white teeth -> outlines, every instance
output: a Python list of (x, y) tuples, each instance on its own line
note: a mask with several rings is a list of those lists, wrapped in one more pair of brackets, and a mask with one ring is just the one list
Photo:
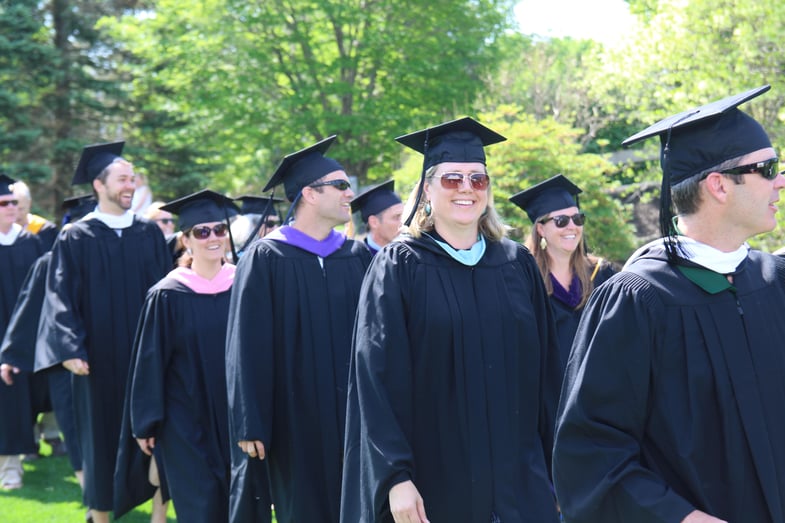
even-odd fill
[(471, 205), (475, 202), (468, 200), (454, 200), (453, 203), (460, 205)]

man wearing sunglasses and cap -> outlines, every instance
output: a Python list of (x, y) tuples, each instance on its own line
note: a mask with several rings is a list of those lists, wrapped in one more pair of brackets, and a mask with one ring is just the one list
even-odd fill
[(362, 279), (371, 257), (363, 244), (350, 240), (333, 228), (349, 221), (352, 192), (346, 172), (338, 162), (324, 155), (336, 136), (332, 136), (284, 158), (263, 192), (283, 184), (293, 221), (250, 244), (238, 263), (229, 312), (226, 353), (231, 445), (242, 452), (233, 452), (230, 500), (230, 521), (263, 521), (263, 507), (257, 507), (264, 494), (259, 489), (260, 460), (267, 460), (277, 522), (338, 522), (343, 460), (342, 456), (349, 359), (353, 323)]
[[(91, 511), (94, 523), (107, 522), (114, 503), (113, 480), (132, 341), (147, 289), (163, 277), (172, 263), (163, 236), (155, 224), (130, 212), (135, 180), (132, 164), (121, 157), (124, 141), (84, 147), (72, 184), (91, 184), (97, 200), (97, 208), (62, 232), (54, 246), (49, 269), (36, 349), (36, 371), (60, 364), (72, 372), (75, 421), (84, 463), (84, 501)], [(132, 496), (141, 492), (141, 501), (152, 494), (153, 489), (147, 482), (145, 466), (139, 492), (124, 491), (119, 496)], [(143, 455), (139, 449), (136, 454), (141, 462)]]
[(781, 342), (785, 337), (785, 259), (750, 249), (745, 240), (775, 228), (776, 203), (785, 180), (778, 172), (776, 154), (762, 125), (736, 107), (768, 90), (765, 86), (673, 116), (624, 141), (625, 146), (656, 134), (660, 137), (663, 175), (661, 217), (662, 239), (639, 249), (628, 261), (624, 270), (599, 287), (588, 303), (577, 332), (562, 391), (554, 455), (553, 474), (557, 497), (567, 522), (785, 522), (785, 419), (782, 415), (785, 367)]

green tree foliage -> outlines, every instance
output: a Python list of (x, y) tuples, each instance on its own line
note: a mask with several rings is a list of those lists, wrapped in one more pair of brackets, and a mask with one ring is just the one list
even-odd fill
[(214, 180), (225, 189), (258, 189), (283, 155), (334, 133), (340, 137), (332, 152), (360, 180), (384, 178), (397, 158), (397, 149), (393, 136), (469, 111), (498, 57), (494, 42), (507, 26), (512, 3), (508, 0), (435, 0), (430, 2), (359, 0), (290, 0), (279, 2), (252, 2), (233, 0), (161, 0), (153, 13), (136, 13), (110, 25), (111, 30), (123, 43), (124, 49), (138, 58), (146, 87), (141, 88), (141, 75), (136, 75), (134, 90), (142, 89), (151, 110), (180, 115), (188, 125), (172, 131), (170, 141), (198, 143), (211, 155), (204, 159), (215, 171)]

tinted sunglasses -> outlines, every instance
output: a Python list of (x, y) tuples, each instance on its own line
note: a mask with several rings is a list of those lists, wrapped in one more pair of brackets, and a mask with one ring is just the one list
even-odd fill
[(213, 232), (217, 238), (222, 238), (226, 236), (227, 230), (227, 225), (224, 223), (220, 223), (212, 227), (207, 226), (195, 227), (190, 230), (191, 234), (194, 238), (202, 240), (206, 240), (210, 237), (210, 233)]
[(326, 186), (330, 186), (334, 187), (340, 191), (345, 191), (351, 188), (351, 185), (349, 181), (338, 179), (332, 180), (321, 182), (315, 183), (308, 186), (312, 188)]
[(17, 206), (18, 206), (18, 201), (19, 200), (14, 199), (10, 200), (0, 201), (0, 207), (6, 207), (10, 205)]
[(157, 219), (156, 221), (166, 225), (175, 223), (173, 218), (160, 218), (162, 219)]
[(448, 173), (436, 174), (432, 176), (440, 178), (441, 186), (445, 189), (459, 189), (463, 184), (467, 177), (471, 186), (474, 190), (486, 190), (490, 182), (490, 176), (486, 173), (473, 173), (466, 175), (454, 172), (446, 172)]
[(585, 215), (583, 212), (579, 212), (572, 215), (573, 216), (565, 215), (557, 215), (553, 216), (543, 219), (540, 223), (544, 224), (551, 220), (552, 220), (557, 228), (563, 228), (567, 226), (571, 219), (576, 226), (583, 226), (585, 222)]
[(766, 179), (771, 180), (775, 179), (778, 174), (780, 174), (778, 169), (779, 161), (777, 157), (761, 162), (754, 163), (720, 171), (722, 174), (732, 174), (736, 175), (741, 174), (757, 173)]

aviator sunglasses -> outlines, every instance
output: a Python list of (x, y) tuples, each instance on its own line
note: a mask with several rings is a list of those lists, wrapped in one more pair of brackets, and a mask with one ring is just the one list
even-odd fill
[(330, 180), (316, 183), (309, 185), (309, 187), (313, 188), (325, 186), (330, 186), (334, 187), (340, 191), (344, 191), (348, 190), (351, 186), (350, 182), (345, 180), (338, 179), (334, 180)]
[(565, 215), (557, 215), (546, 218), (540, 221), (540, 223), (544, 224), (551, 220), (552, 220), (557, 228), (563, 228), (567, 226), (571, 219), (576, 226), (583, 226), (585, 222), (585, 215), (583, 212), (579, 212), (572, 215), (573, 216)]
[(222, 238), (226, 236), (227, 231), (227, 227), (225, 223), (220, 223), (212, 227), (207, 226), (195, 227), (191, 229), (191, 233), (194, 238), (202, 240), (206, 240), (210, 237), (210, 233), (213, 232), (217, 238)]
[(765, 161), (745, 165), (730, 169), (719, 171), (724, 174), (732, 174), (736, 175), (741, 174), (757, 173), (767, 180), (774, 180), (779, 173), (778, 166), (778, 156)]
[(18, 206), (18, 201), (19, 200), (14, 199), (10, 200), (0, 201), (0, 207), (6, 207), (10, 205), (17, 206)]
[(487, 173), (473, 173), (465, 175), (461, 173), (453, 172), (446, 172), (448, 173), (436, 174), (432, 176), (440, 178), (441, 186), (445, 189), (459, 189), (463, 184), (465, 178), (468, 178), (471, 186), (474, 190), (486, 190), (491, 179)]

